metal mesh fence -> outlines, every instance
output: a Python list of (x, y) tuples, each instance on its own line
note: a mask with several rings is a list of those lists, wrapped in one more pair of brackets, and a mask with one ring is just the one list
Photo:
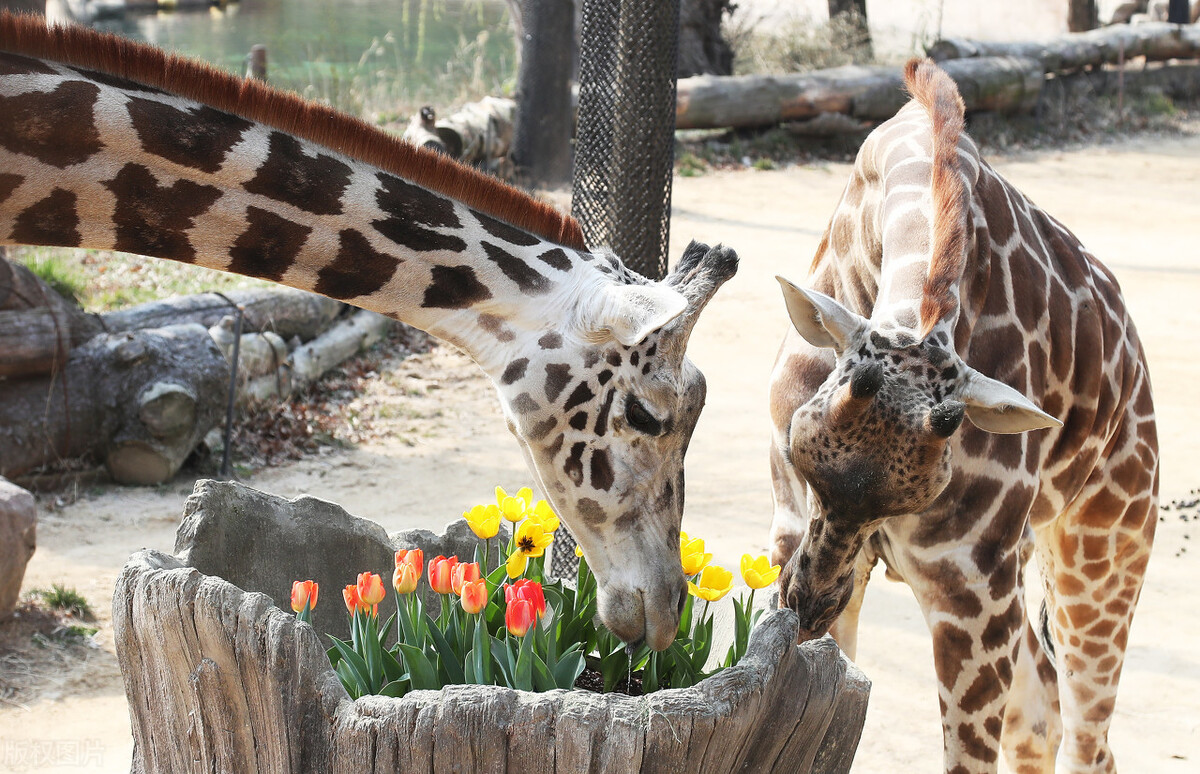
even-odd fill
[(572, 213), (580, 222), (589, 245), (610, 247), (629, 267), (651, 278), (661, 278), (666, 272), (675, 117), (675, 79), (678, 48), (679, 0), (583, 0), (579, 82), (579, 99)]
[[(579, 221), (589, 245), (610, 247), (630, 268), (656, 280), (666, 275), (674, 137), (679, 13), (679, 0), (576, 0), (583, 3), (579, 71), (579, 97), (573, 189), (573, 214)], [(555, 577), (573, 578), (578, 564), (574, 540), (564, 528), (559, 531), (551, 549), (550, 572)]]

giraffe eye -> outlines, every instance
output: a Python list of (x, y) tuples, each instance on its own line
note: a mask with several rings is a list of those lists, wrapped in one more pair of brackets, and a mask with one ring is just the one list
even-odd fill
[(663, 429), (661, 423), (650, 414), (636, 397), (630, 396), (627, 402), (625, 416), (630, 426), (642, 433), (653, 436), (659, 435)]

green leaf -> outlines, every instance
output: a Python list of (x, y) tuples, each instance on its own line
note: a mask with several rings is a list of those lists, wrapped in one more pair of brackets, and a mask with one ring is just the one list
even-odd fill
[(441, 631), (436, 626), (430, 625), (429, 634), (440, 659), (440, 665), (447, 684), (460, 684), (464, 682), (464, 676), (462, 668), (462, 661), (459, 655)]
[(409, 687), (406, 680), (392, 680), (381, 688), (379, 695), (397, 698), (404, 696), (407, 692)]
[(512, 670), (513, 662), (512, 655), (507, 643), (503, 641), (492, 642), (491, 653), (492, 659), (499, 668), (505, 685), (510, 688), (514, 687), (514, 683)]
[(532, 643), (534, 635), (534, 627), (531, 626), (522, 637), (513, 671), (513, 675), (515, 686), (518, 690), (533, 691), (532, 679)]
[(553, 680), (557, 688), (571, 689), (576, 681), (585, 668), (586, 664), (583, 654), (579, 652), (569, 652), (564, 654), (553, 671)]
[(674, 666), (681, 670), (686, 677), (687, 682), (687, 686), (694, 685), (698, 680), (697, 672), (693, 669), (691, 661), (679, 642), (673, 642), (664, 653), (669, 653)]
[(436, 671), (424, 652), (406, 643), (397, 643), (403, 656), (405, 664), (408, 669), (413, 690), (436, 690), (441, 688), (442, 684), (438, 679)]
[(491, 665), (492, 661), (491, 652), (492, 639), (487, 630), (486, 622), (480, 617), (476, 622), (473, 639), (474, 647), (472, 651), (475, 659), (475, 670), (477, 676), (483, 684), (493, 684)]
[(401, 679), (404, 674), (404, 669), (393, 652), (384, 649), (381, 653), (385, 682), (393, 682)]
[(370, 692), (370, 673), (367, 665), (363, 658), (347, 644), (335, 638), (331, 638), (341, 657), (339, 668), (344, 664), (356, 681), (359, 687), (360, 695)]
[(543, 660), (538, 656), (536, 652), (531, 652), (532, 674), (534, 690), (541, 692), (552, 690), (557, 687), (553, 680), (553, 676)]
[(652, 653), (649, 657), (645, 668), (642, 673), (643, 685), (643, 693), (651, 693), (658, 690), (658, 667), (659, 653)]
[(473, 649), (468, 655), (464, 663), (464, 684), (479, 684), (477, 677), (475, 666), (475, 653)]
[(341, 660), (338, 664), (335, 671), (351, 699), (359, 699), (363, 694), (360, 682), (352, 667), (345, 660)]
[(396, 623), (397, 616), (394, 612), (386, 622), (383, 628), (379, 633), (378, 638), (378, 642), (381, 649), (386, 650), (386, 640), (390, 635), (394, 626)]

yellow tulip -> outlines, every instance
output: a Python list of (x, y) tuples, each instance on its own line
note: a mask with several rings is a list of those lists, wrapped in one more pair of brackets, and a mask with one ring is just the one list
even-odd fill
[(501, 513), (500, 508), (496, 505), (491, 504), (487, 505), (477, 505), (462, 514), (476, 536), (483, 540), (487, 540), (495, 536), (499, 529)]
[(689, 539), (687, 532), (680, 532), (680, 543), (681, 561), (685, 575), (689, 577), (701, 572), (712, 559), (713, 555), (704, 551), (705, 547), (703, 539)]
[(532, 490), (527, 487), (520, 489), (516, 496), (509, 495), (502, 487), (496, 486), (497, 506), (504, 518), (513, 523), (523, 520), (528, 514), (532, 499)]
[(777, 579), (782, 568), (778, 565), (772, 566), (767, 556), (763, 555), (752, 557), (748, 554), (743, 554), (741, 561), (741, 570), (742, 578), (750, 589), (761, 589), (767, 587)]
[(577, 544), (574, 549), (575, 555), (579, 558), (583, 558), (584, 556), (583, 552), (581, 547)]
[(553, 534), (545, 530), (540, 522), (531, 519), (523, 522), (517, 530), (515, 541), (515, 550), (506, 562), (507, 572), (510, 578), (515, 578), (524, 572), (528, 559), (543, 556), (545, 549), (553, 542)]
[(539, 500), (534, 506), (532, 512), (528, 514), (528, 518), (540, 522), (546, 532), (552, 533), (558, 529), (561, 521), (548, 502), (544, 500)]
[(722, 599), (733, 588), (733, 573), (729, 570), (716, 565), (705, 566), (698, 582), (689, 581), (688, 586), (691, 594), (707, 601), (712, 602)]

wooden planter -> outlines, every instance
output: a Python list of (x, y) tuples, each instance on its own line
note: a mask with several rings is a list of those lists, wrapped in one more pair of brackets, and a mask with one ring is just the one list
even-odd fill
[[(536, 695), (494, 686), (452, 686), (439, 691), (416, 691), (401, 699), (368, 697), (352, 702), (331, 669), (318, 633), (275, 605), (267, 594), (244, 590), (163, 553), (144, 551), (132, 555), (117, 581), (113, 614), (118, 657), (124, 677), (133, 725), (135, 772), (474, 772), (681, 772), (848, 772), (865, 714), (869, 683), (828, 638), (796, 646), (797, 621), (791, 611), (774, 611), (758, 626), (742, 663), (689, 689), (665, 690), (643, 697), (560, 690)], [(224, 496), (266, 497), (236, 485), (201, 482), (180, 532)], [(335, 585), (323, 587), (319, 606), (342, 607)], [(303, 500), (288, 505), (341, 510), (321, 501)], [(441, 538), (426, 533), (435, 552)], [(242, 509), (235, 520), (243, 524), (249, 516)]]

